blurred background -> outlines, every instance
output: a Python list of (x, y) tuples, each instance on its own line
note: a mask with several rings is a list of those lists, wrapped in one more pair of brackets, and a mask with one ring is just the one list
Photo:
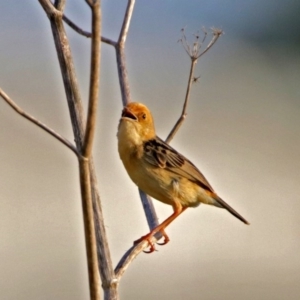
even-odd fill
[[(189, 58), (178, 41), (181, 36), (180, 30), (184, 27), (189, 41), (204, 26), (221, 28), (225, 33), (208, 53), (198, 61), (195, 77), (201, 76), (199, 82), (193, 85), (186, 121), (171, 144), (198, 166), (221, 197), (232, 206), (252, 224), (248, 227), (223, 210), (202, 205), (196, 209), (189, 209), (167, 229), (171, 242), (151, 255), (140, 254), (127, 270), (120, 284), (121, 299), (278, 299), (300, 299), (300, 261), (299, 218), (300, 202), (300, 88), (300, 36), (299, 1), (218, 0), (188, 1), (171, 0), (159, 1), (139, 0), (136, 4), (126, 46), (127, 62), (133, 100), (145, 103), (153, 111), (158, 135), (165, 138), (180, 115), (185, 94), (190, 64)], [(50, 136), (15, 113), (4, 101), (0, 99), (0, 279), (1, 299), (11, 300), (20, 299), (89, 299), (77, 161), (70, 151)], [(0, 3), (0, 87), (23, 109), (72, 141), (73, 137), (60, 73), (48, 19), (37, 1), (23, 1), (11, 0)], [(107, 45), (102, 46), (101, 94), (96, 142), (94, 152), (106, 227), (114, 266), (134, 240), (147, 233), (148, 229), (136, 187), (129, 179), (118, 156), (116, 133), (122, 107), (113, 48)], [(88, 93), (90, 41), (67, 28), (85, 106)], [(103, 1), (103, 36), (117, 40), (127, 1)], [(90, 12), (84, 1), (67, 1), (66, 14), (86, 31), (90, 28)], [(160, 222), (172, 213), (172, 208), (155, 201)]]

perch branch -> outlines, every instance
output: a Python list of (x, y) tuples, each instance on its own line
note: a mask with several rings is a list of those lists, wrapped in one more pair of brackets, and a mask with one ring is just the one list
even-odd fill
[[(134, 245), (129, 249), (128, 249), (119, 262), (115, 269), (115, 271), (116, 279), (119, 281), (125, 272), (132, 261), (144, 250), (148, 247), (149, 247), (149, 242), (147, 241), (143, 241), (136, 245)], [(157, 235), (151, 237), (151, 243), (156, 243), (159, 239), (161, 237), (157, 237)]]
[[(133, 0), (128, 0), (127, 7), (121, 31), (119, 37), (118, 42), (115, 47), (116, 53), (118, 72), (120, 86), (123, 106), (127, 105), (131, 101), (130, 97), (129, 82), (127, 73), (125, 55), (124, 48), (134, 7), (135, 1)], [(123, 256), (115, 269), (115, 273), (117, 280), (121, 280), (120, 279), (134, 258), (143, 250), (148, 247), (148, 242), (142, 242), (137, 245), (132, 246)], [(146, 217), (150, 231), (158, 225), (158, 221), (151, 197), (150, 197), (139, 189), (139, 193)], [(154, 244), (161, 236), (159, 232), (152, 240)]]
[(65, 138), (60, 135), (50, 128), (33, 117), (27, 113), (14, 102), (0, 87), (0, 96), (19, 114), (28, 120), (44, 130), (54, 137), (66, 146), (76, 154), (76, 156), (80, 156), (75, 146)]
[[(127, 6), (122, 26), (116, 47), (116, 52), (118, 72), (123, 105), (127, 105), (131, 100), (130, 93), (128, 76), (127, 72), (125, 56), (125, 44), (128, 33), (129, 27), (133, 12), (135, 0), (128, 0)], [(151, 198), (139, 189), (139, 191), (142, 203), (144, 209), (148, 224), (151, 230), (158, 225), (156, 213)]]

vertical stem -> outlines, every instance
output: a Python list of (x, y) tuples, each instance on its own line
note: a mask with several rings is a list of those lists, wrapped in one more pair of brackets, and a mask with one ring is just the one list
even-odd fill
[(100, 70), (100, 62), (101, 52), (100, 54), (101, 46), (101, 18), (100, 1), (96, 1), (91, 7), (92, 13), (92, 29), (91, 48), (90, 71), (90, 77), (89, 100), (86, 130), (83, 144), (82, 155), (85, 157), (90, 157), (92, 151), (92, 147), (93, 143), (96, 126), (97, 108), (98, 104), (99, 92)]
[[(62, 17), (56, 17), (55, 15), (50, 17), (51, 26), (59, 62), (63, 79), (71, 120), (76, 144), (78, 149), (81, 150), (83, 143), (85, 127), (85, 123), (84, 112), (79, 90), (73, 61), (69, 44), (63, 24)], [(101, 277), (102, 284), (104, 291), (112, 289), (111, 293), (115, 294), (115, 298), (110, 299), (118, 299), (118, 291), (111, 285), (114, 281), (114, 272), (106, 234), (98, 187), (97, 179), (92, 157), (91, 157), (89, 161), (92, 198), (93, 203), (97, 244), (98, 261)]]
[(79, 160), (80, 182), (81, 186), (82, 206), (83, 211), (84, 223), (85, 234), (86, 250), (88, 266), (88, 270), (90, 290), (90, 300), (100, 300), (101, 287), (98, 267), (97, 250), (97, 245), (95, 235), (95, 231), (93, 211), (93, 205), (92, 201), (90, 177), (89, 161), (82, 156)]
[(50, 18), (52, 32), (58, 58), (61, 70), (62, 77), (65, 89), (66, 96), (68, 104), (76, 144), (78, 149), (81, 149), (84, 134), (85, 126), (85, 120), (83, 108), (80, 94), (77, 79), (75, 73), (75, 69), (73, 61), (70, 47), (63, 24), (62, 18), (59, 16), (54, 15), (54, 16)]
[(123, 106), (127, 105), (131, 100), (129, 85), (128, 74), (127, 75), (125, 56), (124, 49), (124, 45), (122, 45), (118, 44), (115, 49), (116, 49), (116, 55), (119, 81)]

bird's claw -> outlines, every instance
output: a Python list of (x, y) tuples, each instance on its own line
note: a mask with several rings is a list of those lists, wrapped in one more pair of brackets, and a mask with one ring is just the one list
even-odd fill
[[(143, 241), (147, 241), (148, 242), (149, 250), (143, 250), (143, 252), (148, 254), (153, 252), (156, 251), (155, 245), (152, 241), (151, 238), (153, 235), (148, 234), (144, 236), (143, 236), (137, 240), (135, 242), (134, 240), (134, 245), (136, 245), (141, 242)], [(155, 242), (159, 245), (163, 245), (167, 244), (170, 240), (167, 234), (163, 231), (161, 233), (164, 239), (164, 241), (160, 243), (159, 242)]]
[(149, 248), (150, 247), (148, 251), (147, 250), (143, 250), (144, 253), (149, 254), (155, 251), (157, 251), (155, 247), (154, 243), (152, 243), (150, 239), (147, 239), (148, 243)]
[(147, 251), (148, 250), (143, 250), (143, 252), (148, 254), (153, 252), (156, 251), (157, 251), (154, 244), (151, 240), (151, 237), (149, 237), (146, 235), (147, 236), (143, 236), (139, 239), (135, 241), (134, 240), (134, 245), (136, 245), (141, 242), (143, 241), (147, 241), (148, 242), (149, 250)]
[(166, 235), (162, 236), (164, 237), (164, 241), (160, 243), (158, 241), (157, 244), (161, 246), (162, 245), (166, 245), (170, 240), (168, 236)]

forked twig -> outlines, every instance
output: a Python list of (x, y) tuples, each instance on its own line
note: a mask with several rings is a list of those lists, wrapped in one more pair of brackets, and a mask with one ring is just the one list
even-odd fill
[(186, 37), (184, 28), (180, 31), (182, 31), (182, 36), (179, 41), (182, 45), (184, 49), (189, 56), (191, 60), (191, 64), (189, 76), (186, 93), (185, 99), (180, 117), (179, 118), (166, 139), (166, 142), (169, 143), (173, 138), (186, 118), (187, 112), (187, 107), (191, 88), (192, 84), (198, 81), (200, 77), (194, 77), (194, 70), (197, 63), (198, 59), (208, 51), (216, 42), (223, 32), (219, 29), (213, 28), (212, 29), (213, 36), (211, 40), (203, 51), (200, 50), (205, 41), (207, 37), (207, 30), (203, 29), (204, 34), (202, 39), (200, 42), (200, 34), (198, 33), (194, 34), (195, 39), (192, 45), (190, 45)]
[(27, 113), (12, 100), (0, 87), (0, 95), (6, 102), (9, 105), (19, 114), (28, 120), (44, 130), (54, 137), (66, 146), (75, 153), (78, 158), (80, 155), (75, 146), (69, 141), (68, 140), (57, 133), (52, 129), (47, 126), (32, 116)]
[(55, 15), (57, 15), (61, 13), (59, 10), (57, 10), (51, 2), (52, 1), (46, 0), (38, 0), (46, 13), (49, 18)]

